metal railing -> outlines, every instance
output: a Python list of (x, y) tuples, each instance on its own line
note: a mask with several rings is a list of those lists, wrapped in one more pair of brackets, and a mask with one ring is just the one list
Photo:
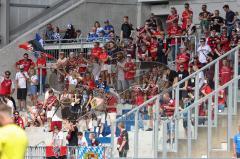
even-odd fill
[[(233, 68), (234, 71), (233, 80), (231, 80), (233, 87), (231, 88), (230, 95), (236, 99), (237, 95), (238, 83), (238, 61), (239, 45), (237, 47), (231, 50), (217, 59), (211, 62), (204, 67), (190, 75), (184, 79), (180, 81), (171, 88), (152, 98), (120, 117), (111, 125), (111, 135), (112, 139), (111, 148), (112, 148), (111, 153), (112, 158), (116, 156), (115, 143), (116, 145), (114, 138), (115, 134), (115, 130), (117, 123), (121, 121), (126, 122), (129, 120), (129, 116), (133, 122), (134, 131), (132, 131), (133, 135), (134, 146), (130, 147), (130, 150), (132, 147), (131, 157), (137, 158), (138, 157), (144, 157), (139, 155), (139, 145), (138, 139), (139, 135), (139, 127), (138, 129), (139, 123), (139, 112), (143, 109), (147, 109), (149, 104), (155, 101), (155, 106), (152, 107), (154, 111), (153, 110), (152, 117), (152, 123), (154, 131), (150, 135), (150, 133), (141, 137), (143, 138), (153, 136), (153, 139), (148, 138), (152, 143), (152, 151), (149, 151), (151, 157), (158, 157), (158, 153), (159, 149), (164, 151), (164, 156), (166, 156), (166, 151), (164, 145), (162, 145), (162, 148), (159, 148), (159, 144), (158, 137), (159, 133), (158, 130), (160, 121), (157, 119), (164, 119), (159, 117), (159, 102), (162, 97), (163, 93), (173, 93), (172, 98), (175, 99), (175, 113), (174, 118), (170, 121), (174, 121), (176, 128), (171, 130), (175, 135), (176, 139), (173, 144), (173, 148), (167, 150), (178, 152), (179, 124), (177, 121), (179, 118), (183, 118), (178, 115), (178, 113), (181, 109), (179, 105), (180, 101), (180, 91), (184, 89), (180, 87), (184, 82), (194, 78), (195, 82), (194, 95), (194, 101), (196, 102), (200, 99), (199, 94), (200, 90), (199, 83), (199, 74), (206, 71), (210, 66), (214, 66), (214, 81), (215, 81), (214, 85), (214, 89), (218, 91), (220, 87), (219, 84), (219, 63), (224, 59), (228, 57), (232, 60)], [(218, 110), (216, 105), (218, 104), (218, 92), (214, 97), (214, 101), (210, 102), (215, 104), (213, 115), (214, 114), (212, 122), (216, 128), (217, 124), (217, 115)], [(194, 126), (194, 134), (189, 140), (193, 139), (197, 139), (198, 133), (198, 127), (199, 126)], [(233, 100), (233, 114), (236, 114), (237, 106), (237, 101), (238, 100)], [(162, 125), (162, 129), (163, 133), (159, 134), (166, 134), (167, 128), (170, 124)], [(198, 115), (191, 116), (193, 122), (198, 125)], [(193, 109), (194, 113), (192, 114), (197, 114), (199, 113), (198, 109)], [(211, 113), (202, 118), (210, 118)], [(187, 114), (189, 120), (190, 113), (189, 111)], [(141, 152), (144, 156), (146, 153)], [(161, 140), (163, 143), (163, 136)], [(173, 141), (168, 141), (172, 143)], [(147, 148), (148, 146), (144, 147)]]
[[(85, 155), (90, 152), (90, 153), (94, 155), (98, 155), (101, 154), (101, 156), (96, 157), (99, 158), (109, 158), (108, 155), (108, 147), (104, 146), (93, 147), (89, 146), (89, 147), (67, 146), (66, 149), (66, 153), (64, 156), (68, 159), (80, 159), (84, 157), (84, 155)], [(47, 158), (47, 147), (45, 146), (41, 146), (31, 147), (32, 146), (28, 147), (25, 155), (25, 159), (43, 159)], [(96, 149), (100, 148), (102, 152), (100, 154), (99, 150)], [(93, 150), (95, 149), (97, 150), (94, 154)], [(61, 156), (55, 156), (57, 158)], [(54, 157), (53, 155), (52, 157)]]
[[(207, 127), (207, 139), (205, 144), (207, 145), (206, 151), (207, 157), (210, 157), (210, 153), (212, 149), (212, 129), (214, 126), (214, 120), (212, 116), (217, 116), (218, 114), (218, 103), (214, 105), (215, 99), (215, 97), (218, 97), (219, 91), (224, 90), (228, 92), (227, 99), (226, 97), (227, 105), (227, 125), (226, 129), (227, 135), (226, 139), (227, 145), (227, 150), (229, 153), (231, 147), (230, 140), (232, 137), (232, 116), (234, 113), (234, 104), (236, 100), (237, 102), (237, 96), (234, 96), (233, 93), (235, 88), (234, 87), (236, 81), (238, 82), (240, 78), (240, 76), (237, 76), (230, 81), (223, 85), (224, 86), (219, 87), (206, 96), (196, 101), (189, 106), (187, 108), (180, 112), (175, 112), (175, 117), (171, 119), (165, 120), (163, 123), (163, 129), (166, 130), (168, 126), (172, 123), (179, 123), (180, 120), (185, 116), (184, 120), (187, 124), (187, 152), (183, 152), (183, 154), (178, 154), (180, 155), (175, 157), (185, 157), (187, 156), (189, 158), (193, 157), (192, 154), (192, 139), (193, 139), (192, 135), (196, 133), (197, 133), (197, 128), (199, 127), (198, 123), (199, 125), (200, 120), (198, 111), (197, 111), (202, 104), (206, 104), (207, 106), (207, 111), (206, 122), (205, 120)], [(175, 130), (177, 134), (174, 138), (175, 142), (175, 144), (177, 144), (178, 144), (177, 140), (179, 140), (179, 124), (175, 124)], [(168, 146), (163, 146), (162, 155), (163, 159), (167, 157), (167, 152), (171, 151)], [(167, 132), (163, 130), (163, 139), (161, 144), (163, 145), (167, 145)], [(192, 118), (196, 118), (198, 120), (196, 120), (194, 125), (191, 124)], [(203, 144), (205, 140), (201, 138), (202, 139), (196, 140)], [(225, 131), (222, 127), (222, 129), (218, 131)], [(173, 150), (178, 153), (177, 149)], [(177, 145), (174, 145), (176, 149)], [(196, 132), (193, 133), (193, 131), (196, 131)], [(215, 113), (216, 111), (217, 109), (217, 113)], [(190, 127), (194, 127), (193, 129)]]

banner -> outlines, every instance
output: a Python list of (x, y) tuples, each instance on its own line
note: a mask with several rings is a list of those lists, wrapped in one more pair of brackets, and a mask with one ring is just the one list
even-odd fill
[(46, 146), (46, 156), (47, 158), (51, 157), (55, 157), (66, 156), (67, 154), (67, 147), (65, 146), (58, 147), (50, 146)]
[(104, 147), (79, 147), (78, 150), (78, 159), (104, 159)]

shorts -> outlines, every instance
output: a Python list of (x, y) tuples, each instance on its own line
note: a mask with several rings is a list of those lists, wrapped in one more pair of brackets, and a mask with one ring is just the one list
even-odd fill
[(59, 131), (60, 130), (62, 129), (62, 121), (52, 121), (51, 124), (50, 129), (51, 127), (51, 131), (53, 131), (55, 126), (57, 126)]
[(29, 90), (29, 95), (37, 95), (37, 86), (36, 85), (32, 85), (30, 86), (28, 92)]
[(101, 71), (108, 71), (108, 66), (110, 65), (104, 64), (101, 66)]
[(27, 88), (18, 88), (17, 91), (17, 99), (22, 100), (26, 100), (27, 94)]
[(107, 113), (107, 124), (110, 125), (112, 124), (110, 123), (114, 123), (116, 121), (117, 113)]

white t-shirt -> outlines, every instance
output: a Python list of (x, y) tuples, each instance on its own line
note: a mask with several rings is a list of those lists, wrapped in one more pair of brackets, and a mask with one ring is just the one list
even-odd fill
[(63, 146), (61, 145), (60, 145), (60, 141), (64, 142), (63, 141), (63, 132), (62, 131), (58, 132), (58, 133), (53, 135), (53, 145), (56, 146)]
[(37, 85), (33, 83), (35, 82), (33, 81), (38, 81), (38, 76), (36, 75), (34, 75), (30, 77), (30, 81), (31, 79), (30, 84), (31, 85)]
[[(28, 72), (17, 72), (16, 75), (15, 80), (17, 80), (18, 89), (19, 88), (27, 88), (27, 80), (29, 77), (27, 73)], [(25, 74), (25, 78), (24, 76)]]
[(204, 75), (205, 74), (201, 71), (200, 73), (199, 71), (199, 88), (201, 88), (203, 86), (205, 78)]
[(10, 107), (12, 111), (12, 115), (14, 111), (14, 106), (12, 101), (8, 99), (6, 99), (7, 101), (6, 105)]
[(78, 141), (78, 146), (88, 146), (88, 143), (85, 137), (83, 136), (81, 140), (79, 138)]
[(66, 77), (68, 80), (70, 85), (75, 85), (76, 86), (78, 82), (76, 78), (75, 80), (72, 76), (68, 76)]
[(211, 49), (209, 45), (205, 45), (203, 46), (199, 46), (197, 50), (199, 59), (200, 64), (201, 63), (207, 63), (207, 56), (211, 51)]

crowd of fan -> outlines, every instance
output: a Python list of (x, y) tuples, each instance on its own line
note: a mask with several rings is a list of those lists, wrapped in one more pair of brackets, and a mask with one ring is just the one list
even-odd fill
[[(180, 81), (218, 57), (224, 54), (232, 48), (238, 45), (240, 32), (238, 15), (229, 9), (229, 5), (224, 5), (223, 8), (226, 13), (226, 19), (220, 17), (219, 10), (215, 10), (213, 14), (209, 12), (206, 5), (202, 5), (202, 11), (199, 15), (200, 29), (201, 34), (196, 54), (194, 54), (195, 42), (191, 36), (197, 36), (197, 27), (193, 23), (193, 11), (190, 10), (190, 5), (186, 2), (185, 9), (180, 16), (177, 11), (173, 6), (167, 20), (167, 29), (164, 31), (159, 20), (152, 13), (148, 20), (146, 20), (144, 26), (134, 29), (127, 16), (124, 17), (120, 36), (116, 36), (114, 28), (107, 19), (103, 28), (98, 21), (94, 25), (86, 40), (93, 43), (93, 47), (87, 55), (83, 52), (77, 53), (71, 52), (69, 57), (65, 57), (65, 52), (59, 52), (59, 58), (55, 63), (50, 66), (52, 71), (51, 74), (56, 74), (55, 82), (63, 83), (63, 91), (55, 90), (48, 85), (46, 81), (48, 75), (46, 58), (43, 56), (38, 57), (35, 63), (25, 53), (23, 58), (16, 63), (16, 68), (17, 72), (15, 76), (17, 93), (17, 108), (13, 97), (14, 89), (14, 82), (10, 78), (11, 73), (6, 71), (4, 77), (1, 77), (1, 84), (0, 93), (3, 97), (5, 103), (13, 108), (14, 119), (17, 124), (24, 128), (31, 125), (38, 126), (44, 126), (47, 122), (50, 130), (54, 130), (54, 128), (62, 129), (62, 117), (67, 121), (66, 126), (69, 131), (69, 135), (77, 132), (75, 122), (77, 122), (78, 128), (82, 131), (98, 129), (98, 135), (102, 137), (105, 123), (111, 124), (116, 120), (118, 103), (124, 104), (127, 103), (136, 106), (138, 106), (150, 99), (165, 89), (175, 85)], [(74, 25), (69, 24), (66, 31), (61, 31), (58, 27), (54, 28), (51, 24), (48, 24), (45, 34), (45, 40), (53, 40), (45, 42), (52, 42), (64, 39), (72, 39), (77, 40), (82, 38), (80, 29), (75, 31)], [(206, 71), (199, 73), (199, 84), (200, 96), (205, 96), (211, 92), (214, 88), (214, 67), (211, 67)], [(180, 85), (180, 105), (183, 110), (194, 98), (195, 77)], [(220, 62), (219, 73), (220, 79), (219, 84), (222, 85), (231, 80), (233, 74), (232, 69), (234, 59), (226, 58)], [(161, 116), (171, 117), (175, 111), (175, 102), (170, 93), (165, 93), (161, 102)], [(140, 112), (142, 114), (148, 113), (150, 117), (148, 128), (145, 130), (151, 131), (153, 127), (153, 102)], [(220, 90), (218, 103), (220, 112), (224, 111), (227, 93), (225, 90)], [(203, 102), (199, 109), (199, 116), (207, 116), (206, 107)], [(155, 64), (145, 72), (141, 70), (146, 62)], [(174, 62), (176, 67), (172, 70), (165, 66), (170, 62)], [(39, 98), (39, 91), (45, 92), (45, 98), (41, 101)], [(57, 115), (59, 110), (65, 110), (61, 118)], [(21, 118), (18, 112), (26, 112)], [(205, 120), (199, 120), (199, 124), (204, 124)], [(26, 103), (27, 96), (29, 96), (31, 101)], [(42, 87), (39, 87), (39, 83), (42, 83)], [(143, 124), (139, 127), (144, 129)], [(135, 35), (132, 34), (135, 29)], [(186, 129), (186, 121), (184, 126)]]

